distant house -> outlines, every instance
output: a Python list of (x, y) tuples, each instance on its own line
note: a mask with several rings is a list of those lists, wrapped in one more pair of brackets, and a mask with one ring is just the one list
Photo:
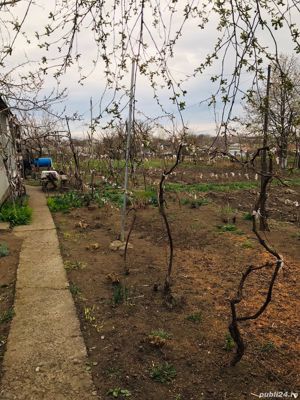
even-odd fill
[(246, 155), (245, 151), (243, 151), (240, 144), (239, 143), (235, 143), (230, 145), (229, 144), (228, 153), (231, 155), (237, 157), (242, 157)]
[(15, 117), (3, 99), (0, 96), (0, 205), (4, 202), (11, 192), (15, 183), (21, 178), (22, 162), (22, 158), (20, 144), (20, 128)]

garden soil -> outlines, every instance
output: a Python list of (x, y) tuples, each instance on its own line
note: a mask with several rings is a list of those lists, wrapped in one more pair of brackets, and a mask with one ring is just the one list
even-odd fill
[[(289, 221), (290, 212), (283, 215), (273, 214), (270, 221), (271, 231), (266, 234), (271, 244), (283, 255), (285, 262), (274, 287), (272, 302), (260, 318), (239, 324), (246, 344), (245, 356), (236, 367), (228, 367), (235, 352), (227, 332), (230, 319), (229, 301), (235, 294), (243, 272), (250, 265), (260, 265), (273, 259), (261, 248), (251, 231), (251, 222), (242, 219), (247, 206), (243, 201), (256, 195), (250, 192), (233, 192), (225, 198), (223, 194), (208, 193), (209, 204), (194, 209), (179, 204), (177, 197), (167, 196), (167, 210), (175, 247), (174, 270), (172, 276), (172, 298), (165, 299), (163, 288), (168, 258), (167, 239), (162, 221), (157, 208), (152, 206), (137, 210), (136, 219), (125, 264), (123, 251), (111, 250), (110, 244), (118, 238), (120, 226), (120, 211), (108, 205), (100, 209), (95, 206), (72, 210), (68, 213), (56, 213), (54, 217), (66, 270), (88, 352), (89, 365), (100, 400), (125, 396), (138, 400), (233, 400), (254, 399), (262, 393), (279, 392), (290, 394), (300, 390), (300, 378), (299, 310), (300, 290), (298, 277), (300, 266), (300, 252), (299, 227), (295, 221)], [(255, 313), (264, 301), (273, 269), (269, 268), (252, 274), (247, 281), (243, 301), (238, 308), (239, 315)], [(224, 233), (221, 207), (224, 203), (240, 209), (236, 215), (236, 231)], [(128, 227), (132, 218), (132, 212), (128, 218)], [(128, 267), (129, 275), (124, 273)]]

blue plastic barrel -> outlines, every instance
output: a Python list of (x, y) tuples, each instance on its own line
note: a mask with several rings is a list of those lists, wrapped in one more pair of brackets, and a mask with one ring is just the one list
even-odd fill
[(34, 159), (34, 165), (37, 167), (52, 167), (52, 159), (49, 157), (43, 157), (45, 158), (40, 158)]

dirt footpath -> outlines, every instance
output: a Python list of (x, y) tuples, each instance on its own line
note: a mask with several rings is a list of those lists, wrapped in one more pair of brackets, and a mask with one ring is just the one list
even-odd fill
[(21, 400), (86, 400), (96, 398), (97, 394), (94, 389), (87, 362), (86, 350), (82, 337), (72, 298), (70, 293), (60, 252), (55, 227), (50, 213), (46, 205), (45, 197), (40, 188), (30, 187), (28, 190), (30, 197), (29, 205), (34, 209), (32, 225), (24, 226), (15, 229), (16, 234), (24, 238), (18, 271), (15, 302), (14, 308), (15, 316), (12, 322), (7, 347), (4, 359), (4, 374), (0, 391), (0, 397), (4, 400), (16, 399)]

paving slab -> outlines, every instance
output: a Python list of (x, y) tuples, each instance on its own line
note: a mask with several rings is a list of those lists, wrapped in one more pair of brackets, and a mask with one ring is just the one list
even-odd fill
[(0, 231), (9, 231), (10, 229), (10, 223), (8, 222), (0, 222)]
[(13, 229), (16, 233), (24, 238), (19, 261), (14, 309), (15, 315), (12, 322), (4, 360), (4, 375), (1, 383), (0, 398), (4, 400), (86, 400), (98, 398), (94, 387), (90, 372), (87, 367), (87, 354), (72, 297), (69, 291), (67, 279), (59, 249), (59, 244), (53, 220), (47, 207), (45, 197), (40, 188), (32, 187), (27, 189), (30, 196), (29, 204), (33, 209), (33, 220), (31, 225)]

